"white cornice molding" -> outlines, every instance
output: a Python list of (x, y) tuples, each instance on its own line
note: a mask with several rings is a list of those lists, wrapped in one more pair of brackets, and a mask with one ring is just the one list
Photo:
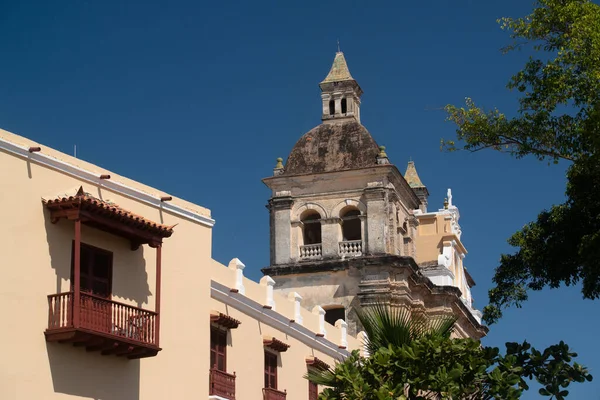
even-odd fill
[(308, 346), (325, 354), (335, 359), (346, 358), (349, 354), (348, 350), (341, 349), (337, 345), (322, 337), (318, 337), (316, 333), (301, 325), (291, 322), (290, 319), (272, 310), (266, 309), (260, 304), (247, 297), (237, 293), (231, 292), (229, 288), (217, 282), (211, 280), (211, 297), (242, 312), (247, 315), (276, 329), (294, 338)]
[(140, 190), (126, 185), (113, 180), (101, 180), (97, 174), (47, 155), (41, 152), (30, 153), (27, 147), (20, 146), (15, 144), (0, 137), (0, 149), (4, 150), (9, 153), (26, 159), (30, 161), (53, 169), (100, 187), (104, 188), (146, 204), (195, 222), (209, 227), (213, 227), (215, 223), (214, 219), (198, 214), (182, 207), (161, 201), (160, 198), (151, 195)]

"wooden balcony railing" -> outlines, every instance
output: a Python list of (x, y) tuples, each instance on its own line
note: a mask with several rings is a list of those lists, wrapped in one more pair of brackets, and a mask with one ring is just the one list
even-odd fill
[(283, 392), (276, 390), (278, 389), (268, 388), (263, 388), (263, 390), (264, 400), (285, 400), (286, 398), (287, 393), (285, 391)]
[(235, 373), (232, 375), (222, 371), (212, 368), (210, 371), (210, 376), (209, 395), (213, 395), (222, 397), (231, 400), (235, 400)]
[(157, 313), (83, 292), (80, 295), (78, 326), (74, 326), (74, 299), (73, 292), (67, 292), (48, 296), (49, 307), (48, 332), (69, 329), (80, 329), (126, 339), (130, 341), (138, 342), (145, 345), (158, 346), (156, 339), (157, 335), (156, 328), (156, 314)]

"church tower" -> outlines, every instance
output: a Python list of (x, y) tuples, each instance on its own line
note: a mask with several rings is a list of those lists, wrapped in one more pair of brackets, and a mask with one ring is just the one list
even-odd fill
[[(422, 241), (419, 235), (419, 219), (427, 214), (428, 191), (417, 175), (414, 163), (410, 162), (405, 176), (390, 162), (384, 146), (379, 146), (368, 131), (360, 122), (362, 89), (350, 73), (344, 54), (338, 51), (327, 77), (320, 83), (322, 103), (322, 123), (303, 135), (294, 146), (284, 166), (282, 159), (278, 159), (272, 176), (263, 180), (272, 192), (268, 205), (270, 216), (270, 266), (261, 270), (276, 281), (275, 289), (285, 293), (295, 292), (301, 296), (303, 305), (310, 309), (325, 310), (325, 319), (334, 325), (339, 319), (346, 321), (350, 333), (356, 334), (360, 329), (354, 311), (356, 307), (383, 301), (393, 306), (407, 307), (414, 313), (450, 314), (458, 316), (458, 336), (483, 337), (488, 329), (480, 323), (480, 314), (473, 313), (458, 285), (440, 286), (433, 283), (439, 271), (429, 268), (429, 276), (424, 275), (416, 260), (420, 259), (431, 268), (428, 257), (437, 260), (438, 245), (433, 237)], [(432, 247), (419, 255), (418, 243)], [(449, 275), (443, 270), (445, 284)]]

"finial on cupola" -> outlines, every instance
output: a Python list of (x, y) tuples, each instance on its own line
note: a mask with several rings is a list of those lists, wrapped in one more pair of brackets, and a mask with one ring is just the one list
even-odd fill
[(276, 176), (281, 175), (285, 172), (284, 171), (283, 159), (280, 157), (276, 159), (276, 165), (273, 171), (273, 175)]
[(385, 151), (387, 147), (383, 146), (379, 146), (379, 153), (377, 157), (377, 164), (390, 164), (388, 157)]

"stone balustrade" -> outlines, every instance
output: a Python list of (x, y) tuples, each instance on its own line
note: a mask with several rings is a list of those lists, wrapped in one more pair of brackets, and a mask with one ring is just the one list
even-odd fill
[(362, 256), (362, 249), (363, 245), (361, 240), (354, 240), (352, 241), (345, 241), (339, 242), (339, 252), (340, 256)]
[(300, 246), (300, 258), (303, 259), (308, 259), (321, 258), (322, 256), (322, 244), (318, 243), (320, 244), (316, 244), (306, 245)]

